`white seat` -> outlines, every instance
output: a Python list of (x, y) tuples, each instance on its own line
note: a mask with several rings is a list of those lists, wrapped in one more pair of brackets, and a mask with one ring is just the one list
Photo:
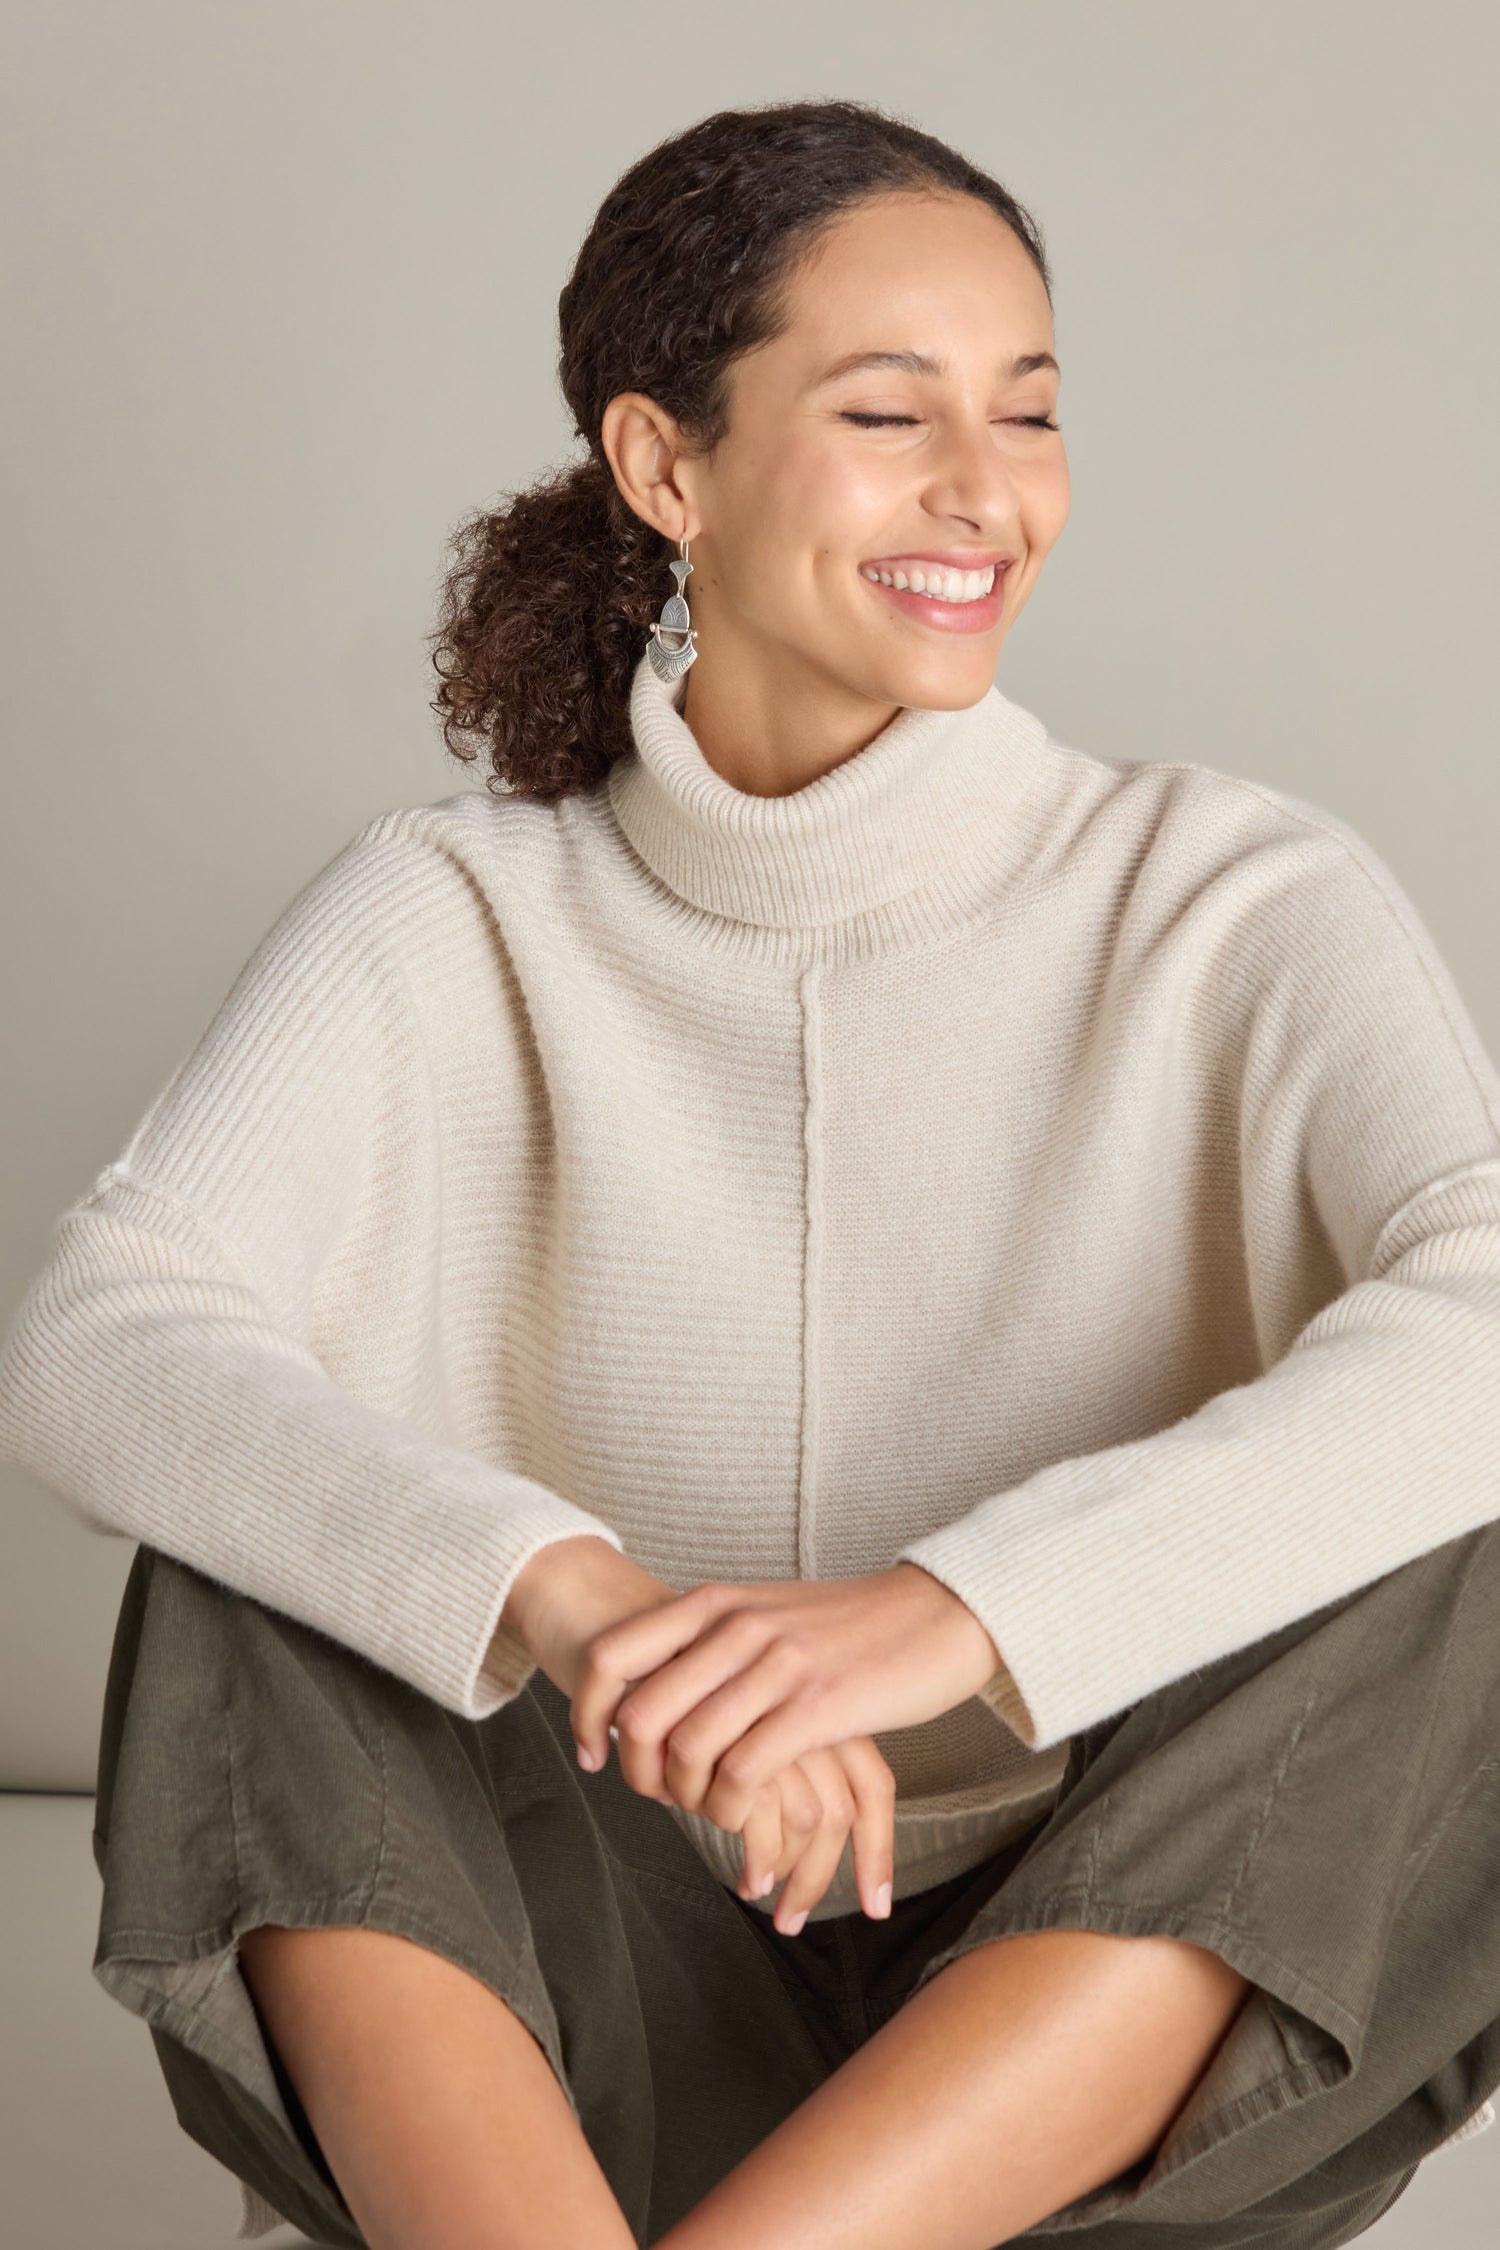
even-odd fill
[[(7, 2250), (230, 2250), (237, 2241), (243, 2203), (238, 2180), (179, 2127), (146, 2024), (109, 1997), (92, 1975), (101, 1888), (91, 1851), (93, 1796), (6, 1791), (0, 1795), (0, 2014), (4, 2047), (4, 2099), (0, 2104), (0, 2158)], [(284, 2224), (260, 2239), (264, 2250), (290, 2250), (307, 2242), (299, 2230)]]

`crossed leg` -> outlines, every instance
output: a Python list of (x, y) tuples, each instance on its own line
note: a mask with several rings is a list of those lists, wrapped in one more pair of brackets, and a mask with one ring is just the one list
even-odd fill
[[(1157, 2144), (1222, 2040), (1251, 1987), (1214, 1954), (1182, 1941), (1049, 1929), (987, 1942), (944, 1968), (657, 2242), (653, 2250), (989, 2250), (1130, 2164)], [(241, 1935), (241, 1961), (312, 2127), (371, 2250), (633, 2250), (634, 2238), (538, 2041), (490, 1989), (445, 1958), (400, 1936), (365, 1928), (293, 1929), (267, 1924)]]
[(1203, 2073), (1252, 1987), (1207, 1949), (1166, 1937), (1122, 1937), (1078, 1930), (1048, 1930), (989, 1941), (942, 1969), (660, 2240), (658, 2250), (991, 2250), (1153, 2150)]

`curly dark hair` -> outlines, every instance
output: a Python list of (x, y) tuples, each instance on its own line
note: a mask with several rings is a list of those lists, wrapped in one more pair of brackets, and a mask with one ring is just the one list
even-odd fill
[(487, 788), (550, 802), (590, 788), (632, 744), (627, 706), (631, 679), (661, 601), (673, 544), (639, 518), (620, 494), (600, 441), (603, 409), (621, 391), (641, 391), (673, 415), (691, 444), (711, 450), (727, 429), (728, 371), (736, 358), (781, 332), (788, 316), (787, 286), (803, 257), (844, 210), (884, 191), (938, 189), (974, 196), (1000, 215), (1029, 252), (1051, 300), (1051, 280), (1040, 229), (996, 179), (936, 138), (874, 105), (829, 99), (718, 111), (654, 147), (625, 172), (602, 202), (559, 298), (559, 381), (587, 456), (467, 517), (452, 534), (431, 658), (442, 684), (432, 702), (450, 753), (471, 763), (477, 735), (488, 742)]

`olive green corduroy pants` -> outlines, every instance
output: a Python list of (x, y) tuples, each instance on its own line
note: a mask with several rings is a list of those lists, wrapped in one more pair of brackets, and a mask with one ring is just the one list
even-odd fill
[(1083, 2250), (1324, 2250), (1372, 2227), (1429, 2155), (1500, 2086), (1500, 1524), (1451, 1542), (1312, 1615), (1157, 1692), (1075, 1738), (1057, 1804), (1029, 1833), (971, 1872), (898, 1902), (888, 1921), (836, 1916), (785, 1939), (704, 1867), (665, 1807), (630, 1790), (613, 1759), (595, 1776), (575, 1765), (566, 1700), (544, 1673), (487, 1721), (464, 1721), (342, 1645), (143, 1546), (134, 1558), (115, 1636), (102, 1719), (94, 1850), (104, 1885), (94, 1975), (147, 2024), (182, 2129), (318, 2243), (364, 2245), (237, 1966), (236, 1937), (259, 1922), (383, 1927), (440, 1951), (502, 1994), (542, 2044), (640, 2245), (653, 2243), (933, 1974), (974, 1945), (1051, 1926), (1182, 1937), (1217, 1952), (1255, 1987), (1215, 2059), (1153, 2156), (1014, 2239), (1072, 2232)]

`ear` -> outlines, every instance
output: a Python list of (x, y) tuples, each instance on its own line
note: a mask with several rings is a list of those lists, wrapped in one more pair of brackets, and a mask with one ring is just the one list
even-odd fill
[(698, 537), (700, 525), (682, 474), (689, 452), (674, 417), (642, 392), (623, 392), (610, 399), (601, 418), (601, 442), (620, 493), (635, 514), (673, 542)]

